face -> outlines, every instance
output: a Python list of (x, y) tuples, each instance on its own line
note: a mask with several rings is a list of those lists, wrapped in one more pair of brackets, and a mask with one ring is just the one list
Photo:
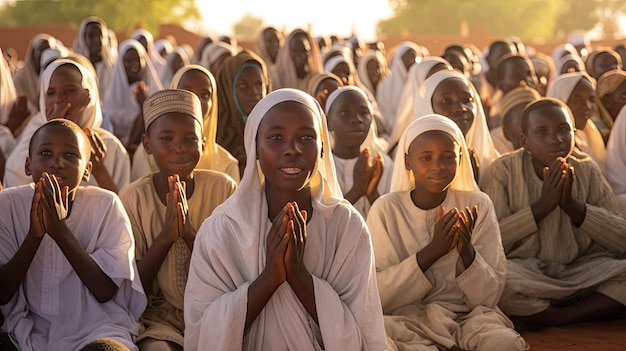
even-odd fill
[(594, 78), (598, 79), (602, 74), (610, 70), (621, 69), (621, 65), (618, 64), (617, 60), (614, 56), (607, 52), (598, 55), (595, 60), (593, 64)]
[(580, 72), (580, 67), (577, 61), (573, 60), (567, 60), (563, 65), (561, 69), (561, 72), (558, 73), (562, 74), (565, 73)]
[(278, 34), (274, 29), (269, 29), (264, 32), (264, 38), (267, 51), (272, 61), (276, 61), (277, 54), (280, 47), (280, 43)]
[(408, 71), (411, 66), (416, 63), (416, 51), (413, 49), (408, 49), (402, 56), (402, 61), (407, 71)]
[(352, 91), (348, 91), (338, 96), (334, 102), (328, 113), (328, 127), (329, 131), (333, 131), (335, 139), (335, 146), (342, 145), (346, 148), (359, 151), (360, 146), (365, 139), (371, 126), (372, 118), (371, 111), (365, 98), (359, 93)]
[(91, 162), (89, 161), (91, 150), (85, 137), (79, 137), (72, 130), (65, 126), (59, 125), (49, 125), (38, 131), (32, 141), (32, 146), (29, 155), (26, 160), (25, 169), (27, 175), (32, 176), (34, 182), (37, 182), (43, 173), (46, 172), (56, 177), (61, 188), (67, 186), (71, 192), (84, 180), (88, 180), (91, 169)]
[(412, 141), (409, 147), (407, 156), (405, 154), (405, 164), (408, 170), (411, 170), (415, 179), (415, 190), (419, 193), (425, 194), (426, 193), (437, 194), (446, 190), (454, 179), (459, 162), (460, 147), (449, 134), (439, 131), (428, 131), (420, 135)]
[(570, 122), (567, 110), (557, 106), (547, 106), (532, 110), (528, 116), (527, 130), (522, 131), (521, 140), (523, 147), (529, 151), (532, 156), (536, 169), (546, 167), (552, 164), (558, 156), (565, 158), (572, 152), (574, 144), (573, 133), (573, 129)]
[(143, 146), (148, 154), (152, 154), (157, 165), (161, 173), (167, 176), (177, 174), (183, 179), (187, 178), (196, 166), (200, 158), (204, 145), (201, 133), (201, 128), (198, 122), (193, 118), (185, 114), (177, 113), (167, 113), (157, 118), (149, 127), (147, 135), (143, 135)]
[(90, 23), (86, 26), (85, 35), (85, 41), (89, 51), (89, 55), (99, 55), (102, 50), (102, 45), (103, 35), (101, 27), (98, 23)]
[(581, 130), (585, 128), (588, 120), (592, 116), (595, 104), (595, 91), (589, 79), (583, 78), (578, 83), (573, 90), (567, 102), (567, 104), (571, 110), (574, 117), (575, 124), (575, 128)]
[(460, 128), (464, 135), (466, 135), (473, 123), (477, 108), (473, 92), (464, 80), (457, 78), (447, 78), (438, 85), (433, 94), (431, 101), (434, 112), (447, 117), (454, 121)]
[(139, 54), (137, 50), (133, 48), (128, 49), (124, 55), (123, 60), (124, 67), (128, 80), (129, 85), (143, 79), (145, 68), (142, 64)]
[(212, 103), (212, 87), (208, 76), (202, 72), (197, 70), (190, 70), (182, 75), (177, 88), (190, 91), (197, 95), (200, 100), (202, 109), (202, 113), (205, 119), (208, 115), (208, 113), (213, 106)]
[(514, 48), (510, 46), (505, 43), (500, 42), (494, 44), (490, 49), (487, 58), (488, 63), (490, 67), (497, 67), (497, 62), (500, 58), (509, 53), (514, 53)]
[(603, 97), (602, 101), (613, 118), (614, 120), (618, 114), (621, 109), (626, 103), (626, 80), (620, 84), (614, 92)]
[(533, 66), (537, 79), (537, 83), (536, 87), (539, 93), (543, 96), (545, 96), (550, 76), (550, 69), (548, 65), (545, 61), (541, 60), (532, 60)]
[(316, 92), (315, 97), (318, 102), (319, 102), (321, 107), (325, 110), (325, 104), (327, 99), (329, 95), (340, 87), (340, 84), (334, 79), (329, 78), (322, 81), (319, 85)]
[(368, 76), (373, 86), (376, 87), (380, 80), (381, 76), (381, 66), (379, 62), (375, 59), (370, 59), (366, 64), (366, 68)]
[(309, 42), (307, 38), (303, 35), (299, 35), (294, 37), (291, 41), (290, 46), (292, 59), (299, 77), (301, 78), (305, 75), (308, 70), (308, 58), (311, 52), (311, 47)]
[(318, 141), (320, 137), (315, 125), (313, 112), (307, 107), (299, 103), (290, 101), (282, 103), (269, 110), (261, 122), (258, 129), (256, 138), (258, 159), (267, 183), (284, 191), (292, 193), (308, 188), (311, 177), (314, 171), (321, 152), (321, 145)]
[(137, 40), (144, 48), (147, 53), (148, 51), (148, 47), (147, 38), (142, 35)]
[(247, 67), (242, 72), (239, 78), (235, 84), (236, 86), (236, 97), (239, 104), (245, 114), (249, 115), (252, 110), (256, 105), (265, 95), (265, 81), (260, 69), (255, 67)]
[(499, 89), (505, 94), (514, 89), (520, 86), (525, 85), (536, 89), (535, 74), (526, 60), (522, 58), (513, 58), (513, 59), (505, 61), (505, 65), (503, 77), (498, 82)]
[(337, 64), (335, 68), (331, 72), (339, 77), (340, 77), (344, 85), (354, 85), (354, 79), (351, 71), (349, 66), (346, 62), (342, 62), (338, 64)]
[(45, 93), (46, 117), (49, 119), (58, 117), (60, 116), (50, 116), (55, 109), (56, 105), (69, 102), (71, 106), (66, 114), (64, 118), (71, 120), (77, 124), (82, 113), (90, 101), (89, 90), (83, 88), (81, 84), (82, 80), (82, 76), (78, 68), (70, 64), (65, 64), (58, 67), (51, 76), (48, 89)]

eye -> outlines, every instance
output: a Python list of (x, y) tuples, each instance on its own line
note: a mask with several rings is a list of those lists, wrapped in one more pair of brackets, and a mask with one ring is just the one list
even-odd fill
[(269, 136), (268, 135), (268, 140), (276, 141), (278, 140), (282, 140), (282, 136), (278, 134), (273, 134)]
[(48, 150), (42, 150), (42, 151), (38, 153), (42, 156), (50, 156), (52, 153)]
[(53, 90), (48, 90), (46, 93), (47, 96), (53, 96), (57, 93)]
[(163, 142), (171, 141), (172, 139), (172, 137), (167, 136), (163, 136), (158, 138), (160, 139), (158, 140), (165, 141)]
[(75, 153), (71, 152), (67, 152), (66, 154), (65, 152), (65, 157), (70, 158), (78, 158), (79, 156)]
[(315, 136), (313, 135), (305, 135), (301, 137), (301, 141), (302, 140), (308, 141), (315, 140)]
[(202, 99), (207, 100), (211, 98), (211, 94), (207, 92), (203, 93), (200, 96)]
[(424, 156), (420, 157), (420, 160), (426, 162), (430, 161), (432, 158), (432, 157), (428, 155), (429, 156)]
[(347, 110), (341, 110), (339, 113), (340, 116), (344, 117), (349, 115), (349, 111)]
[(451, 103), (451, 99), (449, 98), (443, 98), (441, 101), (441, 103), (445, 104), (449, 104)]
[(240, 83), (236, 86), (240, 89), (246, 89), (248, 88), (248, 84), (246, 83)]

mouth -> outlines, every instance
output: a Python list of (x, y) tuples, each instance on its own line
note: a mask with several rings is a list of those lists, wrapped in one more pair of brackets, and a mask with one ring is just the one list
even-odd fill
[(568, 154), (569, 150), (565, 150), (561, 149), (562, 150), (553, 150), (546, 152), (550, 155), (556, 157), (563, 157), (563, 156)]
[(431, 181), (439, 184), (447, 182), (449, 179), (449, 177), (447, 176), (432, 176), (428, 178)]
[(304, 172), (304, 168), (296, 167), (283, 167), (279, 170), (283, 173), (290, 176), (298, 175)]

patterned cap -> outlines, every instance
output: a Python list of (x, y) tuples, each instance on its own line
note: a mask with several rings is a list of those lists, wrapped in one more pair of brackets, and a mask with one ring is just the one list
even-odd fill
[(164, 114), (174, 112), (188, 115), (196, 120), (202, 129), (202, 112), (200, 100), (195, 94), (189, 91), (180, 89), (166, 89), (157, 92), (148, 97), (143, 104), (143, 110), (145, 130), (147, 130), (151, 123)]

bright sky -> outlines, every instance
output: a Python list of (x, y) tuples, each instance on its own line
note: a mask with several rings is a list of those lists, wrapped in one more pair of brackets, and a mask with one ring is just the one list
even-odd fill
[(335, 34), (339, 36), (347, 36), (351, 34), (353, 28), (362, 40), (375, 40), (375, 25), (379, 19), (390, 17), (392, 13), (387, 0), (311, 0), (307, 1), (287, 0), (197, 0), (197, 4), (202, 14), (204, 23), (208, 30), (218, 35), (225, 34), (232, 34), (232, 24), (248, 13), (264, 19), (264, 24), (275, 26), (288, 32), (297, 27), (305, 28), (310, 24), (313, 36)]

